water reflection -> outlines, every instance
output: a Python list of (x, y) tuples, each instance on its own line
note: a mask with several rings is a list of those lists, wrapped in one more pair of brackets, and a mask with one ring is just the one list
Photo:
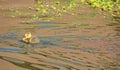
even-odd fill
[(25, 51), (23, 50), (12, 48), (0, 48), (0, 52), (12, 52), (21, 53), (25, 53)]

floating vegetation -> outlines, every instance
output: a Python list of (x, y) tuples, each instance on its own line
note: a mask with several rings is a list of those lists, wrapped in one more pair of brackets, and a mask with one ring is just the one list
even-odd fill
[(89, 5), (94, 8), (98, 8), (102, 10), (103, 11), (107, 11), (112, 14), (111, 15), (111, 16), (116, 17), (120, 17), (120, 1), (118, 0), (81, 0), (81, 2)]
[[(65, 13), (67, 13), (71, 10), (76, 9), (74, 8), (78, 7), (79, 4), (77, 3), (80, 1), (74, 0), (70, 1), (70, 0), (69, 1), (65, 0), (65, 1), (60, 0), (52, 1), (54, 0), (46, 1), (38, 0), (34, 6), (31, 8), (33, 9), (37, 10), (35, 11), (41, 14), (43, 15), (41, 16), (46, 16), (47, 17), (52, 16), (56, 16), (60, 17), (61, 16)], [(64, 5), (65, 6), (62, 5), (63, 3)]]

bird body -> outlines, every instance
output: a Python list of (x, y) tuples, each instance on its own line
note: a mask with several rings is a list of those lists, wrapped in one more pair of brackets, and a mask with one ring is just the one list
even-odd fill
[(35, 44), (36, 43), (40, 43), (40, 42), (39, 38), (35, 37), (34, 38), (30, 32), (28, 33), (26, 33), (24, 38), (23, 39), (24, 42), (27, 43)]

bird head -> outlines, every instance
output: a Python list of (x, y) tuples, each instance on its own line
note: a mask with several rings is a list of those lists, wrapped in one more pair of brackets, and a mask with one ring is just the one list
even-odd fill
[(27, 33), (25, 33), (25, 38), (31, 38), (32, 36), (33, 35), (29, 32)]

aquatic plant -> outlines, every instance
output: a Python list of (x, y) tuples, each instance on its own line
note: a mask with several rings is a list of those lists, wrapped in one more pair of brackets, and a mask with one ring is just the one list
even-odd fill
[(82, 3), (87, 4), (94, 8), (98, 8), (103, 11), (109, 11), (107, 12), (111, 13), (112, 16), (119, 16), (120, 18), (120, 0), (81, 0)]
[[(75, 9), (78, 5), (77, 1), (79, 0), (55, 0), (57, 1), (50, 0), (49, 2), (47, 1), (45, 2), (41, 0), (37, 0), (37, 3), (35, 3), (35, 7), (36, 11), (40, 14), (42, 14), (42, 16), (52, 16), (50, 15), (57, 16), (62, 16), (62, 14), (69, 12), (71, 10)], [(64, 3), (64, 7), (63, 5)], [(49, 14), (48, 15), (48, 13), (49, 13)]]
[(120, 0), (51, 0), (47, 1), (41, 0), (37, 0), (37, 2), (35, 4), (34, 8), (40, 15), (41, 16), (49, 17), (50, 16), (61, 16), (65, 13), (70, 13), (68, 14), (74, 15), (72, 11), (75, 11), (78, 6), (79, 8), (79, 6), (81, 3), (86, 5), (91, 5), (89, 6), (93, 8), (97, 9), (95, 8), (99, 9), (104, 12), (104, 11), (108, 13), (108, 11), (111, 15), (112, 16), (117, 17), (115, 16), (120, 16)]

